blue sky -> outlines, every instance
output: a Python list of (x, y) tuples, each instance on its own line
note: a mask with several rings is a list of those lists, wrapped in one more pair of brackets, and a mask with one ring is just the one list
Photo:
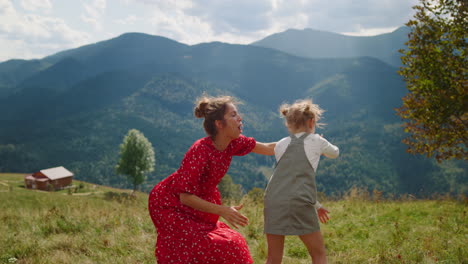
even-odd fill
[(15, 58), (20, 59), (40, 58), (64, 50), (112, 38), (127, 32), (140, 32), (167, 37), (186, 44), (195, 44), (204, 42), (219, 41), (230, 43), (248, 44), (272, 34), (292, 28), (299, 29), (309, 28), (351, 35), (373, 35), (390, 32), (406, 23), (414, 15), (413, 7), (419, 0), (0, 0), (0, 62)]

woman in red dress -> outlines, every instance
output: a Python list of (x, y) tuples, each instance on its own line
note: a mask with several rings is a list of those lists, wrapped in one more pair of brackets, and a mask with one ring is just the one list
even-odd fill
[(158, 263), (162, 264), (169, 263), (190, 264), (194, 263), (207, 264), (248, 264), (253, 262), (245, 239), (238, 233), (222, 222), (218, 221), (220, 215), (234, 227), (248, 225), (248, 219), (237, 211), (243, 206), (221, 206), (221, 197), (217, 186), (228, 170), (232, 157), (245, 155), (251, 152), (266, 155), (273, 155), (275, 143), (261, 143), (252, 138), (241, 135), (242, 129), (242, 119), (237, 110), (234, 99), (228, 96), (223, 97), (204, 97), (199, 100), (194, 110), (196, 118), (204, 118), (204, 127), (208, 136), (198, 140), (191, 146), (185, 155), (178, 170), (155, 186), (149, 195), (149, 212), (158, 234), (155, 253)]

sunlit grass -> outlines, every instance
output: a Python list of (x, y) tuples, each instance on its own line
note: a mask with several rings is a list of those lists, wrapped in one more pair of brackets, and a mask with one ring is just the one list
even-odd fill
[(6, 192), (0, 192), (0, 241), (0, 263), (8, 263), (9, 259), (16, 258), (18, 263), (154, 263), (153, 253), (156, 234), (146, 209), (147, 194), (137, 193), (136, 199), (127, 195), (130, 191), (117, 190), (101, 186), (94, 186), (90, 185), (86, 187), (93, 191), (85, 195), (69, 194), (66, 190), (52, 193), (46, 192), (27, 190), (22, 187), (23, 182), (16, 177), (16, 183), (11, 175), (0, 175), (0, 180), (13, 185), (13, 190)]
[[(127, 195), (132, 191), (120, 190), (84, 183), (86, 192), (78, 193), (71, 193), (66, 190), (55, 192), (43, 192), (24, 189), (22, 175), (0, 174), (0, 263), (75, 263), (154, 263), (154, 246), (156, 235), (147, 210), (147, 194), (138, 193), (135, 199)], [(331, 221), (322, 227), (330, 263), (468, 263), (468, 255), (466, 247), (468, 238), (465, 202), (447, 199), (435, 200), (420, 200), (374, 201), (360, 197), (348, 197), (339, 201), (324, 201), (323, 203), (331, 212)], [(245, 204), (242, 211), (249, 219), (249, 225), (239, 230), (246, 237), (255, 263), (264, 263), (266, 256), (266, 244), (263, 232), (263, 208), (261, 200), (261, 192), (257, 190), (244, 197), (241, 202)], [(297, 237), (286, 237), (284, 264), (312, 263), (305, 248)]]
[[(324, 206), (329, 208), (331, 219), (327, 224), (321, 226), (327, 250), (328, 259), (330, 263), (468, 263), (468, 251), (466, 245), (468, 241), (466, 210), (466, 202), (447, 199), (439, 200), (412, 200), (372, 201), (368, 195), (366, 200), (362, 196), (354, 197), (347, 196), (345, 200), (324, 202)], [(249, 218), (249, 225), (241, 230), (247, 239), (253, 256), (257, 263), (263, 263), (267, 253), (263, 231), (262, 204), (258, 202), (258, 194), (243, 197), (244, 207), (243, 211)], [(298, 237), (288, 236), (285, 243), (284, 258), (283, 263), (312, 263), (306, 249)]]

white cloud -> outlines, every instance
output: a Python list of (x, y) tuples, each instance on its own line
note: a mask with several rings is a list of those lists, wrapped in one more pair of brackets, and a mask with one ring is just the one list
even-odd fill
[(346, 32), (356, 35), (364, 35), (384, 33), (404, 25), (413, 13), (412, 6), (417, 4), (418, 0), (383, 0), (379, 1), (365, 0), (336, 0), (332, 1), (310, 0), (261, 0), (257, 1), (241, 0), (236, 1), (194, 0), (193, 8), (187, 9), (185, 13), (202, 17), (206, 23), (212, 25), (215, 34), (227, 33), (226, 32), (260, 36), (261, 33), (274, 33), (292, 28), (311, 28), (339, 33)]
[(123, 19), (119, 19), (113, 21), (116, 23), (122, 25), (133, 25), (141, 19), (138, 18), (134, 15), (130, 15)]
[(356, 30), (352, 32), (341, 32), (341, 34), (352, 36), (373, 36), (382, 34), (386, 33), (391, 32), (397, 29), (399, 27), (380, 28), (372, 28), (366, 29), (358, 26), (358, 30)]
[[(203, 6), (195, 1), (185, 0), (181, 1), (165, 0), (122, 0), (128, 5), (137, 3), (145, 5), (147, 10), (151, 10), (150, 15), (142, 22), (151, 25), (151, 29), (149, 33), (163, 36), (188, 44), (194, 44), (203, 42), (218, 41), (222, 41), (232, 43), (248, 43), (257, 39), (255, 34), (256, 30), (243, 30), (248, 28), (247, 24), (258, 24), (257, 28), (261, 28), (262, 23), (270, 23), (270, 21), (261, 21), (266, 18), (260, 18), (255, 21), (249, 21), (248, 17), (254, 17), (255, 11), (250, 11), (252, 16), (245, 14), (243, 18), (235, 18), (238, 15), (229, 10), (239, 10), (232, 7), (238, 4), (243, 5), (245, 13), (256, 6), (261, 9), (262, 4), (251, 4), (259, 1), (253, 2), (245, 0), (239, 1), (218, 1), (212, 0), (203, 2)], [(216, 16), (224, 17), (224, 20), (217, 20), (213, 18)], [(128, 18), (119, 21), (120, 24), (125, 24)], [(222, 14), (216, 14), (222, 12)]]
[(86, 3), (82, 3), (85, 10), (85, 13), (81, 15), (81, 19), (86, 23), (91, 24), (96, 31), (102, 31), (103, 29), (102, 21), (102, 17), (105, 12), (106, 8), (106, 0), (91, 0)]
[(37, 58), (43, 56), (43, 54), (37, 54), (32, 51), (29, 45), (22, 40), (13, 39), (13, 40), (0, 34), (0, 62), (5, 61), (9, 59), (16, 58), (26, 59)]
[(413, 14), (412, 6), (417, 4), (418, 0), (381, 0), (377, 1), (367, 0), (354, 1), (348, 0), (336, 0), (334, 1), (318, 1), (305, 7), (306, 11), (310, 14), (310, 18), (309, 27), (317, 29), (339, 33), (342, 32), (347, 32), (354, 35), (377, 33), (386, 33), (381, 30), (388, 29), (389, 30), (403, 26)]
[[(12, 57), (31, 56), (35, 54), (47, 55), (58, 50), (111, 38), (128, 31), (141, 32), (164, 36), (188, 44), (196, 44), (202, 42), (219, 41), (245, 44), (253, 42), (272, 34), (292, 28), (300, 29), (309, 28), (351, 35), (363, 36), (385, 33), (404, 25), (415, 12), (410, 7), (417, 4), (418, 0), (336, 0), (332, 1), (314, 0), (144, 0), (120, 0), (109, 2), (105, 0), (82, 0), (72, 5), (68, 2), (45, 0), (0, 0), (0, 47), (10, 51)], [(21, 52), (12, 52), (16, 44)], [(27, 46), (32, 48), (26, 52)]]
[(212, 35), (212, 30), (210, 25), (197, 17), (186, 15), (181, 9), (176, 9), (155, 7), (149, 21), (154, 34), (160, 35), (174, 39), (188, 44), (201, 42)]
[(269, 15), (273, 7), (271, 0), (258, 0), (254, 1), (248, 0), (228, 0), (224, 1), (214, 0), (193, 1), (192, 7), (186, 8), (185, 12), (189, 15), (203, 18), (207, 22), (211, 24), (215, 33), (220, 35), (224, 32), (252, 32), (270, 27), (272, 23), (271, 17)]
[(328, 1), (314, 0), (226, 0), (222, 1), (212, 0), (175, 1), (171, 0), (121, 0), (131, 4), (139, 3), (146, 5), (154, 11), (151, 20), (153, 27), (152, 34), (162, 35), (189, 44), (218, 40), (227, 42), (240, 43), (250, 43), (271, 34), (294, 28), (300, 29), (310, 28), (352, 35), (373, 35), (390, 32), (399, 27), (404, 25), (412, 13), (411, 6), (416, 4), (417, 0), (383, 0), (379, 1), (363, 0), (359, 1), (343, 0)]
[(63, 19), (54, 17), (35, 15), (37, 14), (25, 14), (19, 13), (9, 1), (0, 0), (0, 30), (0, 37), (2, 41), (0, 41), (1, 60), (6, 57), (15, 58), (27, 58), (44, 56), (68, 48), (75, 47), (89, 43), (90, 38), (89, 34), (70, 28)]
[(27, 35), (37, 37), (47, 37), (48, 31), (42, 25), (35, 23), (37, 16), (35, 15), (23, 15), (18, 13), (12, 4), (8, 1), (0, 0), (0, 10), (4, 10), (0, 15), (0, 33), (5, 33), (9, 34), (14, 37), (19, 38), (22, 36)]
[(26, 10), (30, 11), (41, 10), (48, 10), (52, 9), (52, 3), (49, 1), (51, 0), (21, 0), (20, 3), (22, 7)]
[[(128, 4), (133, 3), (137, 3), (144, 4), (150, 6), (156, 6), (163, 10), (176, 9), (185, 9), (193, 6), (193, 0), (176, 0), (178, 1), (172, 0), (123, 0)], [(209, 8), (209, 6), (206, 7)]]

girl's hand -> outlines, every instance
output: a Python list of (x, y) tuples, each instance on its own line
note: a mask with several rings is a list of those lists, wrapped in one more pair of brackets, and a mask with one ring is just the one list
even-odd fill
[(238, 225), (241, 226), (246, 226), (248, 223), (248, 218), (238, 212), (243, 206), (244, 205), (238, 205), (240, 206), (225, 207), (221, 215), (226, 221), (234, 227), (238, 229)]
[(321, 221), (319, 222), (326, 224), (330, 218), (329, 218), (328, 214), (329, 212), (326, 208), (322, 207), (317, 210), (319, 220)]

